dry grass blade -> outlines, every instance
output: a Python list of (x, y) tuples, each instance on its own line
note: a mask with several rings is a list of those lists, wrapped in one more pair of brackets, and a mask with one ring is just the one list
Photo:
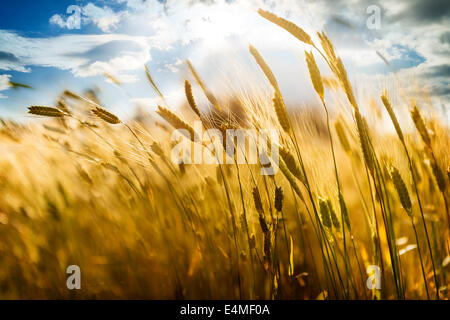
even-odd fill
[(64, 115), (65, 114), (58, 109), (53, 107), (41, 106), (31, 106), (29, 107), (28, 108), (28, 113), (41, 116), (54, 117), (63, 117)]
[(96, 109), (92, 109), (92, 113), (106, 122), (112, 124), (116, 124), (121, 123), (120, 119), (115, 115), (108, 111), (102, 108), (98, 107), (94, 108)]
[(265, 10), (259, 9), (258, 12), (261, 16), (284, 29), (290, 33), (299, 40), (307, 44), (312, 45), (313, 45), (313, 43), (310, 37), (304, 30), (293, 23)]
[(402, 207), (406, 210), (409, 216), (413, 215), (412, 214), (412, 206), (408, 190), (397, 168), (391, 165), (390, 174), (393, 182), (398, 195), (399, 196)]

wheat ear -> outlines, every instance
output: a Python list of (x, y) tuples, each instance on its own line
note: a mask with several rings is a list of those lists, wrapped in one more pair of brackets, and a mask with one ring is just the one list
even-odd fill
[(404, 137), (397, 118), (391, 105), (391, 103), (387, 93), (386, 91), (381, 97), (381, 99), (389, 115), (394, 126), (398, 136), (400, 140), (404, 143)]
[(275, 90), (276, 91), (280, 91), (278, 83), (272, 71), (268, 65), (258, 51), (251, 45), (249, 45), (249, 50), (252, 55), (259, 66)]
[(159, 89), (151, 76), (150, 72), (147, 66), (145, 65), (144, 65), (146, 76), (151, 86), (154, 90), (161, 98), (164, 102), (165, 104), (166, 102), (166, 101), (163, 95)]
[(305, 55), (308, 68), (311, 80), (313, 84), (313, 86), (316, 92), (319, 96), (322, 101), (324, 101), (324, 88), (321, 75), (313, 54), (312, 53), (312, 52), (309, 53), (305, 51)]
[(165, 120), (176, 129), (183, 129), (189, 132), (190, 136), (186, 136), (193, 141), (195, 140), (196, 135), (194, 129), (181, 119), (174, 113), (169, 110), (168, 109), (161, 106), (158, 106), (158, 108), (157, 113)]
[(330, 229), (332, 226), (331, 218), (329, 210), (329, 207), (326, 200), (322, 199), (319, 199), (319, 203), (320, 213), (322, 224), (326, 227)]
[(106, 122), (112, 124), (116, 124), (121, 123), (120, 119), (115, 115), (108, 111), (102, 108), (98, 107), (94, 108), (96, 109), (92, 109), (92, 113)]
[(273, 101), (274, 108), (280, 125), (285, 132), (289, 134), (291, 133), (291, 127), (288, 114), (283, 99), (281, 95), (278, 91), (275, 91)]
[(390, 174), (395, 188), (400, 199), (401, 204), (408, 214), (410, 217), (412, 214), (412, 206), (409, 193), (405, 184), (397, 168), (393, 166), (391, 166), (390, 170)]
[(265, 10), (259, 9), (258, 12), (261, 16), (284, 29), (290, 33), (299, 40), (307, 44), (312, 45), (313, 45), (313, 43), (310, 37), (304, 30), (293, 23)]
[(192, 91), (192, 87), (189, 81), (187, 80), (185, 80), (185, 94), (190, 107), (197, 116), (198, 116), (201, 120), (202, 116), (199, 109), (198, 108), (194, 99)]
[(64, 115), (65, 114), (58, 109), (53, 107), (41, 106), (31, 106), (29, 107), (28, 108), (28, 113), (41, 116), (54, 117), (63, 117)]

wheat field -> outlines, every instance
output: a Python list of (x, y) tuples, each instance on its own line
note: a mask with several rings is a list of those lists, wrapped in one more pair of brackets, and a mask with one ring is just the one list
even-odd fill
[[(450, 218), (449, 207), (450, 163), (448, 123), (437, 110), (397, 91), (384, 90), (361, 101), (354, 91), (358, 84), (352, 83), (337, 50), (324, 32), (318, 32), (313, 39), (301, 27), (261, 9), (258, 13), (276, 28), (282, 28), (307, 49), (304, 63), (319, 102), (316, 106), (287, 108), (276, 77), (256, 47), (250, 46), (249, 53), (259, 67), (261, 80), (268, 84), (264, 92), (227, 97), (209, 88), (195, 68), (195, 61), (187, 61), (191, 78), (185, 81), (186, 103), (184, 107), (168, 106), (150, 73), (146, 70), (150, 86), (163, 102), (152, 111), (131, 119), (121, 119), (107, 110), (93, 93), (62, 92), (55, 106), (28, 106), (33, 118), (28, 123), (2, 122), (0, 136), (0, 259), (0, 299), (62, 298), (67, 299), (131, 298), (158, 299), (448, 299), (450, 287)], [(230, 129), (276, 129), (279, 134), (279, 171), (274, 175), (260, 175), (260, 164), (176, 164), (171, 159), (173, 129), (185, 129), (192, 138), (195, 134), (193, 121), (201, 121), (203, 128)], [(82, 275), (81, 290), (68, 290), (66, 268), (70, 265), (79, 265)], [(198, 103), (200, 94), (208, 99), (207, 105)], [(319, 59), (328, 69), (318, 68)], [(322, 77), (330, 71), (333, 78)], [(381, 118), (390, 120), (382, 125)]]

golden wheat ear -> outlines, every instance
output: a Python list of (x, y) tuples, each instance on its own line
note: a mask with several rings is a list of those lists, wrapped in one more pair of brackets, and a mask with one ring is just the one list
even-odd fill
[(64, 115), (65, 114), (58, 109), (54, 107), (42, 106), (31, 106), (29, 107), (28, 108), (28, 113), (35, 115), (50, 117), (63, 117)]
[(274, 97), (273, 100), (273, 104), (278, 121), (283, 130), (288, 134), (290, 134), (292, 130), (285, 104), (279, 91), (275, 91)]
[(397, 118), (393, 109), (387, 92), (386, 92), (382, 94), (381, 99), (389, 115), (394, 126), (398, 136), (401, 141), (404, 142), (404, 138), (403, 133), (400, 126)]
[(185, 80), (185, 93), (187, 101), (188, 101), (189, 105), (195, 114), (201, 119), (202, 119), (202, 116), (195, 102), (194, 97), (192, 91), (192, 87), (189, 81), (187, 80)]
[(272, 71), (261, 55), (255, 47), (253, 47), (250, 43), (249, 47), (249, 51), (254, 58), (257, 63), (273, 87), (275, 91), (280, 91), (278, 83)]
[(327, 227), (327, 228), (331, 229), (332, 225), (331, 216), (329, 209), (329, 207), (327, 201), (324, 199), (319, 198), (319, 201), (320, 215), (323, 226)]
[(417, 130), (419, 133), (424, 143), (429, 147), (431, 147), (431, 139), (429, 135), (428, 130), (425, 124), (425, 122), (415, 102), (412, 102), (412, 107), (410, 113), (411, 113), (411, 117)]
[(401, 176), (400, 173), (396, 167), (392, 166), (391, 166), (390, 170), (390, 174), (396, 190), (400, 199), (401, 204), (404, 209), (405, 209), (409, 216), (412, 216), (412, 206), (409, 193), (407, 189), (406, 185)]
[(283, 192), (281, 187), (276, 187), (275, 192), (274, 206), (277, 211), (280, 212), (282, 211), (283, 199), (284, 197)]
[(121, 121), (117, 116), (106, 110), (102, 108), (98, 107), (92, 110), (93, 115), (94, 114), (101, 119), (108, 123), (112, 124), (116, 124), (121, 123)]
[(324, 101), (324, 88), (320, 71), (317, 65), (316, 61), (312, 52), (309, 52), (309, 53), (305, 51), (305, 55), (308, 68), (311, 80), (314, 88), (316, 92), (319, 96), (322, 101)]
[(295, 24), (276, 15), (270, 12), (260, 9), (259, 8), (258, 12), (261, 16), (273, 23), (276, 24), (290, 33), (299, 40), (307, 44), (314, 45), (310, 37), (303, 29), (299, 27)]
[(207, 98), (210, 103), (218, 110), (221, 111), (218, 101), (212, 92), (208, 90), (208, 89), (202, 80), (194, 67), (190, 61), (191, 60), (186, 60), (186, 63), (188, 67), (195, 79), (197, 83), (201, 88), (204, 94)]
[(147, 66), (145, 64), (144, 66), (147, 79), (149, 82), (151, 86), (154, 90), (160, 97), (165, 104), (166, 102), (166, 101), (164, 96), (161, 91), (160, 91), (158, 87), (151, 76), (150, 72)]
[(176, 129), (183, 129), (187, 131), (188, 131), (190, 136), (188, 138), (194, 141), (198, 138), (193, 128), (185, 122), (174, 113), (166, 108), (162, 107), (163, 106), (158, 106), (158, 110), (156, 112), (166, 121), (173, 127)]

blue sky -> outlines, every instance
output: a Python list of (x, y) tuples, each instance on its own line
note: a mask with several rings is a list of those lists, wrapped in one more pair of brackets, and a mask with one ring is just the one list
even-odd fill
[[(61, 91), (67, 88), (79, 93), (94, 87), (105, 106), (123, 115), (132, 115), (134, 106), (138, 104), (153, 109), (159, 101), (146, 82), (143, 65), (147, 65), (171, 104), (182, 103), (182, 82), (189, 77), (184, 61), (189, 58), (214, 90), (235, 88), (237, 76), (245, 76), (249, 82), (261, 78), (258, 70), (248, 53), (248, 44), (252, 43), (263, 55), (275, 72), (288, 101), (309, 100), (310, 84), (304, 74), (304, 50), (308, 48), (292, 39), (290, 35), (259, 17), (255, 11), (261, 7), (293, 21), (312, 34), (317, 30), (325, 29), (335, 43), (354, 81), (361, 79), (370, 81), (394, 75), (408, 85), (410, 78), (419, 79), (438, 102), (447, 104), (450, 96), (449, 79), (450, 33), (449, 6), (446, 1), (437, 0), (427, 5), (418, 0), (405, 1), (383, 0), (378, 1), (284, 0), (193, 0), (189, 1), (175, 0), (160, 1), (156, 0), (37, 0), (3, 1), (0, 13), (0, 116), (26, 121), (26, 106), (31, 105), (52, 105)], [(380, 8), (381, 28), (374, 30), (367, 28), (367, 8), (374, 4)], [(29, 85), (34, 89), (13, 89), (8, 84), (8, 80)], [(105, 72), (122, 81), (119, 87), (105, 77)], [(70, 6), (78, 6), (80, 21), (77, 29), (76, 11), (66, 12)], [(383, 62), (376, 52), (381, 53), (390, 63), (389, 67)]]

